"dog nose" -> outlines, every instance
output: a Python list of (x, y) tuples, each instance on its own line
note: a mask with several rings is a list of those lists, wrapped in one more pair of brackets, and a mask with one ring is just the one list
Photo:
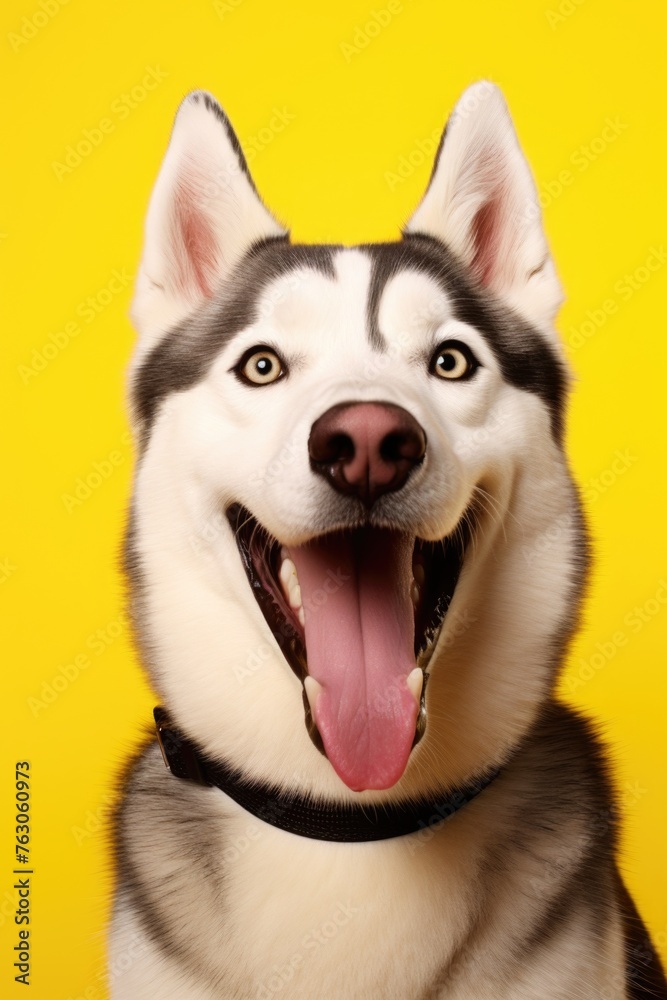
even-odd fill
[(309, 451), (311, 466), (315, 472), (325, 477), (338, 492), (359, 497), (368, 508), (383, 494), (401, 489), (414, 467), (423, 461), (426, 449), (426, 435), (421, 426), (408, 411), (394, 404), (382, 402), (341, 403), (326, 411), (312, 426), (309, 441)]

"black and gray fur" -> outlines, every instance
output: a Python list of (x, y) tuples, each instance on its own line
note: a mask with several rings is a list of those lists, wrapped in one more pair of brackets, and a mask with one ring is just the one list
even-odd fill
[[(290, 835), (245, 815), (218, 790), (175, 778), (166, 768), (152, 736), (128, 768), (114, 824), (118, 882), (112, 938), (112, 995), (115, 1000), (246, 1000), (289, 996), (293, 1000), (596, 1000), (667, 1000), (667, 985), (655, 947), (624, 885), (618, 862), (619, 812), (606, 750), (592, 725), (554, 697), (557, 675), (578, 620), (589, 560), (589, 545), (575, 486), (569, 482), (566, 500), (570, 531), (559, 577), (567, 596), (567, 610), (553, 621), (535, 662), (522, 663), (527, 686), (535, 670), (544, 673), (544, 693), (527, 727), (510, 746), (492, 750), (488, 763), (500, 766), (500, 774), (478, 797), (440, 827), (407, 837), (370, 844), (331, 844)], [(370, 267), (364, 336), (376, 356), (388, 349), (379, 319), (380, 301), (391, 278), (406, 270), (428, 276), (452, 304), (454, 315), (485, 338), (507, 385), (539, 402), (546, 413), (543, 449), (562, 463), (567, 373), (553, 339), (496, 288), (485, 287), (472, 266), (439, 235), (435, 227), (407, 228), (401, 241), (357, 247)], [(142, 450), (138, 480), (154, 446), (152, 438), (161, 406), (203, 383), (221, 351), (256, 320), (259, 298), (270, 283), (299, 268), (337, 283), (336, 259), (342, 247), (292, 245), (283, 230), (268, 225), (265, 238), (255, 233), (211, 298), (185, 309), (161, 330), (148, 330), (149, 345), (134, 370), (131, 395)], [(155, 543), (145, 525), (161, 524), (162, 510), (142, 511), (140, 487), (125, 542), (135, 626), (143, 658), (161, 697), (169, 689), (162, 660), (169, 638), (153, 626), (149, 559)], [(464, 140), (477, 108), (511, 163), (517, 152), (503, 119), (504, 105), (495, 88), (479, 84), (441, 142), (429, 187), (432, 191), (449, 144)], [(205, 112), (220, 126), (221, 158), (246, 188), (238, 198), (257, 196), (237, 139), (225, 114), (210, 96), (198, 93), (185, 100), (180, 114), (186, 124)], [(318, 947), (312, 907), (322, 885), (356, 916)], [(277, 944), (291, 925), (309, 932), (290, 947)], [(209, 755), (225, 753), (242, 769), (223, 733)], [(200, 742), (191, 711), (180, 726), (193, 742)], [(305, 766), (321, 767), (318, 751), (304, 742)], [(148, 273), (152, 295), (170, 275)], [(198, 640), (198, 623), (189, 621), (193, 650)], [(225, 642), (216, 661), (216, 671), (225, 669)], [(295, 771), (289, 789), (299, 791), (303, 776)], [(543, 270), (544, 260), (538, 259), (527, 280)], [(188, 680), (191, 667), (186, 658), (178, 667)], [(317, 788), (302, 793), (317, 807)], [(295, 955), (305, 960), (287, 972)], [(255, 934), (267, 951), (258, 955)], [(303, 988), (295, 970), (305, 968)], [(465, 559), (478, 558), (474, 544)], [(182, 705), (167, 705), (177, 716)]]

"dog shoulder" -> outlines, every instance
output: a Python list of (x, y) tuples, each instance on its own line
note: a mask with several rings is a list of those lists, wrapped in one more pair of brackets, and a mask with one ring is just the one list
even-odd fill
[[(122, 872), (125, 864), (134, 856), (139, 860), (141, 855), (157, 857), (159, 844), (166, 838), (162, 831), (168, 830), (169, 839), (175, 838), (179, 845), (189, 856), (202, 836), (193, 836), (195, 827), (199, 829), (206, 823), (206, 795), (211, 790), (194, 782), (176, 778), (165, 764), (154, 734), (151, 734), (128, 763), (122, 783), (122, 798), (114, 821), (114, 838), (118, 863)], [(194, 846), (188, 848), (190, 841)]]
[(618, 812), (612, 777), (612, 770), (607, 750), (601, 733), (594, 723), (572, 708), (556, 701), (550, 701), (543, 708), (517, 756), (518, 770), (524, 781), (530, 781), (534, 799), (528, 806), (538, 816), (547, 813), (554, 819), (558, 817), (580, 816), (586, 820), (598, 840), (602, 839), (610, 850), (615, 849)]
[(650, 935), (624, 883), (618, 867), (618, 836), (621, 817), (613, 780), (613, 770), (603, 736), (597, 726), (571, 707), (553, 701), (545, 707), (524, 746), (518, 768), (526, 768), (521, 781), (530, 783), (531, 791), (520, 820), (529, 830), (551, 830), (556, 841), (575, 820), (576, 836), (569, 843), (567, 853), (573, 861), (571, 870), (545, 914), (546, 918), (536, 929), (532, 944), (545, 939), (567, 915), (580, 905), (594, 916), (598, 931), (611, 919), (620, 920), (624, 950), (625, 981), (628, 1000), (642, 1000), (649, 997), (667, 999), (667, 984), (660, 960)]
[(619, 874), (617, 880), (617, 898), (624, 930), (626, 986), (628, 1000), (667, 1000), (667, 981), (658, 952), (632, 898)]

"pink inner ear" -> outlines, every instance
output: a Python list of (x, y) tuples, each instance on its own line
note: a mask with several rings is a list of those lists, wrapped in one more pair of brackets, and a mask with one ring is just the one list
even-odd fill
[(173, 255), (176, 272), (173, 280), (179, 292), (189, 298), (212, 297), (218, 270), (218, 247), (214, 229), (198, 203), (198, 192), (197, 178), (189, 175), (178, 180), (175, 191), (172, 226)]
[(502, 262), (500, 258), (502, 250), (501, 228), (503, 219), (502, 195), (496, 192), (494, 197), (483, 205), (475, 216), (471, 229), (474, 250), (471, 265), (482, 284), (488, 286), (493, 284), (494, 280), (502, 269)]
[(512, 208), (512, 180), (507, 173), (509, 165), (505, 151), (495, 144), (478, 153), (474, 167), (477, 189), (484, 193), (485, 197), (472, 222), (470, 229), (473, 252), (470, 266), (483, 285), (492, 287), (501, 283), (511, 262), (506, 258), (512, 243), (510, 229), (516, 221), (511, 218)]

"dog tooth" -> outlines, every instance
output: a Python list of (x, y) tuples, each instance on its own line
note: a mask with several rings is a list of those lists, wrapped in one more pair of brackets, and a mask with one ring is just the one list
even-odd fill
[(422, 669), (417, 667), (407, 676), (407, 685), (418, 704), (420, 703), (424, 676)]
[(411, 598), (414, 606), (416, 607), (419, 602), (421, 596), (421, 592), (419, 586), (413, 581), (411, 588)]
[(307, 675), (304, 680), (304, 686), (308, 699), (313, 717), (315, 717), (315, 710), (317, 699), (323, 687), (312, 676)]
[(290, 558), (285, 558), (282, 563), (280, 569), (280, 579), (283, 584), (289, 585), (292, 577), (296, 577), (296, 568), (294, 563)]
[(290, 580), (289, 599), (290, 606), (295, 610), (298, 610), (302, 605), (301, 589), (298, 583), (292, 583)]
[(304, 609), (305, 608), (301, 607), (298, 610), (298, 619), (300, 623), (304, 628), (305, 626), (305, 614)]
[(292, 607), (299, 607), (293, 603), (292, 598), (292, 594), (295, 590), (299, 590), (299, 585), (296, 567), (293, 561), (288, 558), (282, 562), (279, 573), (284, 595)]

